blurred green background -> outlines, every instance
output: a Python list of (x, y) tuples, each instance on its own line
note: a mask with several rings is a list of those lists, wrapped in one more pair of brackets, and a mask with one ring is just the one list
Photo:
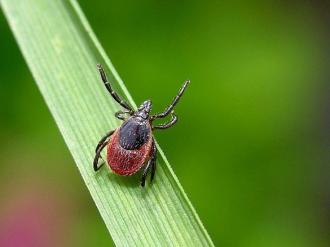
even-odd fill
[[(154, 111), (160, 111), (168, 104), (184, 80), (189, 79), (193, 82), (176, 110), (180, 121), (174, 128), (156, 134), (157, 138), (212, 238), (216, 246), (270, 246), (330, 246), (330, 237), (329, 126), (330, 122), (329, 22), (329, 4), (325, 1), (148, 1), (97, 1), (79, 0), (92, 26), (137, 104), (149, 97), (154, 101)], [(83, 183), (55, 124), (42, 99), (4, 18), (1, 13), (0, 24), (0, 139), (0, 246), (17, 246), (12, 235), (19, 234), (27, 246), (110, 246), (112, 242)]]

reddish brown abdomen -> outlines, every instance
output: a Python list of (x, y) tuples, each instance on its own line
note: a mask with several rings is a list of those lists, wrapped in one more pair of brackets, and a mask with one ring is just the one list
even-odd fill
[(125, 176), (127, 175), (131, 175), (138, 171), (142, 167), (149, 157), (150, 152), (152, 144), (152, 139), (150, 136), (144, 144), (137, 149), (133, 150), (129, 150), (125, 149), (121, 146), (119, 141), (120, 139), (120, 128), (118, 128), (112, 136), (109, 143), (107, 147), (107, 160), (108, 164), (114, 173)]

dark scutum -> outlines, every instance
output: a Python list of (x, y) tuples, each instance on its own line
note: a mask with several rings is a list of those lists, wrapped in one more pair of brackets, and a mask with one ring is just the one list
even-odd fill
[(138, 149), (144, 144), (147, 142), (150, 136), (150, 129), (146, 121), (141, 122), (133, 117), (132, 117), (121, 126), (119, 133), (119, 142), (121, 147), (127, 150), (134, 150)]

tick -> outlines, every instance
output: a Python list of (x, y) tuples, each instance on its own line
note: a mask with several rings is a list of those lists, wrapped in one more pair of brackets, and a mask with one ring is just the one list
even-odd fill
[[(157, 147), (156, 147), (153, 135), (153, 131), (159, 129), (166, 129), (171, 127), (176, 123), (178, 119), (173, 110), (173, 109), (183, 94), (187, 86), (190, 82), (189, 80), (184, 83), (170, 105), (162, 112), (152, 115), (150, 113), (152, 106), (151, 100), (147, 100), (142, 103), (137, 110), (133, 110), (131, 106), (118, 95), (112, 88), (101, 65), (99, 63), (97, 66), (102, 80), (106, 88), (111, 95), (125, 110), (116, 112), (115, 116), (119, 119), (124, 121), (118, 128), (107, 133), (99, 142), (96, 148), (96, 152), (93, 165), (95, 171), (99, 170), (103, 163), (99, 166), (99, 160), (101, 157), (101, 151), (107, 146), (107, 155), (106, 159), (109, 166), (113, 172), (119, 175), (126, 176), (132, 175), (145, 166), (141, 179), (141, 186), (144, 187), (146, 178), (149, 172), (151, 172), (150, 182), (152, 182), (155, 174), (156, 168)], [(166, 123), (158, 125), (153, 125), (154, 120), (164, 118), (171, 114), (171, 119)]]

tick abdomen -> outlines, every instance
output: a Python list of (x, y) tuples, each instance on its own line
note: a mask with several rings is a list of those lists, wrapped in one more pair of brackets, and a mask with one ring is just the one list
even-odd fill
[(134, 150), (138, 149), (149, 140), (151, 131), (151, 128), (148, 122), (149, 121), (144, 121), (142, 120), (138, 117), (131, 117), (120, 127), (119, 134), (119, 143), (121, 147), (127, 150)]
[[(114, 173), (125, 176), (134, 174), (136, 172), (141, 168), (150, 157), (150, 151), (152, 147), (153, 140), (149, 133), (148, 136), (144, 142), (145, 134), (144, 127), (150, 128), (147, 121), (144, 125), (146, 127), (137, 126), (137, 123), (132, 123), (129, 119), (123, 131), (122, 128), (124, 125), (115, 131), (111, 138), (107, 147), (107, 160), (108, 164)], [(134, 131), (139, 134), (134, 134), (132, 138), (128, 133)], [(129, 149), (127, 147), (133, 148), (134, 146), (139, 148)], [(122, 146), (121, 141), (126, 145)], [(132, 142), (125, 141), (126, 139)], [(135, 139), (137, 141), (131, 141)]]

